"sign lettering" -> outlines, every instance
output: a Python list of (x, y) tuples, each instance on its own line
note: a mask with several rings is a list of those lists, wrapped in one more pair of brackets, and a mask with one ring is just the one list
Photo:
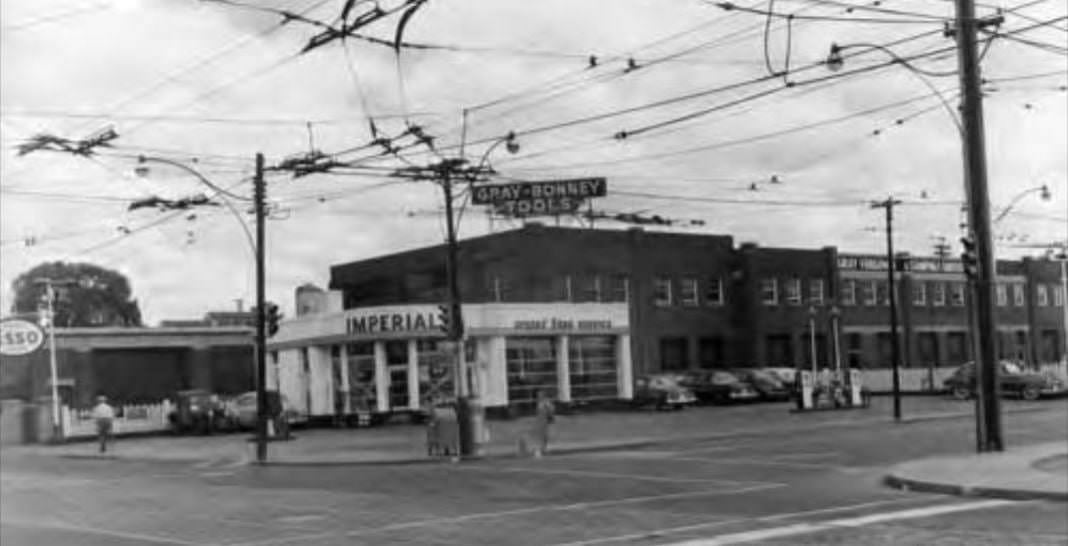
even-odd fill
[(347, 334), (368, 334), (388, 332), (403, 332), (432, 331), (438, 329), (437, 319), (433, 313), (395, 313), (364, 316), (354, 316), (347, 319), (346, 324)]
[(44, 340), (44, 333), (37, 325), (27, 321), (18, 319), (11, 319), (0, 322), (0, 354), (11, 356), (25, 355), (33, 352), (39, 348)]
[(517, 330), (607, 330), (612, 328), (612, 322), (609, 320), (575, 320), (555, 318), (547, 318), (536, 320), (518, 320), (513, 323), (513, 328)]
[(491, 205), (510, 201), (551, 200), (560, 200), (567, 197), (573, 200), (580, 200), (592, 197), (602, 197), (606, 195), (607, 183), (605, 178), (601, 177), (572, 179), (549, 181), (525, 182), (509, 184), (497, 184), (477, 186), (473, 187), (472, 203), (478, 205)]

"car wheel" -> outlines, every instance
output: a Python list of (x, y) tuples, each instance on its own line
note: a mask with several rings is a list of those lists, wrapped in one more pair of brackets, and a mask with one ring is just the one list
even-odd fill
[(964, 387), (957, 386), (953, 388), (952, 393), (953, 397), (958, 400), (966, 400), (970, 398), (971, 394), (970, 390)]
[(1038, 388), (1034, 386), (1025, 386), (1021, 391), (1021, 396), (1024, 400), (1033, 401), (1038, 399), (1040, 395), (1040, 392)]

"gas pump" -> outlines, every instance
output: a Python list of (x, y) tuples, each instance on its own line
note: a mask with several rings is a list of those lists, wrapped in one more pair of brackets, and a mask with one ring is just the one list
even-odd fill
[(805, 370), (801, 370), (799, 373), (801, 385), (800, 392), (801, 409), (806, 410), (813, 409), (814, 405), (813, 394), (813, 384), (814, 378), (812, 372)]
[(860, 370), (854, 369), (850, 369), (847, 375), (848, 385), (848, 392), (850, 403), (853, 407), (861, 407), (864, 402), (862, 394), (862, 378)]

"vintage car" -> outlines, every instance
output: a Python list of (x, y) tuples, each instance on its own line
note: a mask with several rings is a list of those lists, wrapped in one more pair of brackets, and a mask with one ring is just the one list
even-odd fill
[(712, 403), (717, 404), (755, 400), (759, 398), (759, 394), (753, 385), (734, 374), (723, 370), (708, 370), (688, 373), (685, 385), (692, 389), (698, 400), (702, 403)]
[[(1059, 379), (1038, 373), (1023, 370), (1015, 363), (1008, 361), (1000, 361), (999, 366), (999, 386), (1002, 393), (1006, 395), (1015, 395), (1025, 400), (1035, 400), (1044, 395), (1050, 395), (1063, 392), (1065, 387)], [(976, 371), (974, 362), (967, 362), (961, 366), (949, 377), (944, 382), (945, 389), (958, 399), (963, 400), (973, 397), (976, 392)]]
[(633, 402), (635, 406), (640, 407), (652, 406), (657, 409), (673, 409), (677, 410), (689, 405), (693, 405), (697, 400), (692, 390), (684, 385), (682, 376), (675, 374), (655, 374), (636, 378)]

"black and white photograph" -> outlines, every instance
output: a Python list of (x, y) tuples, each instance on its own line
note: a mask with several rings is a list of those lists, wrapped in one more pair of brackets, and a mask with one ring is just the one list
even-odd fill
[(1068, 546), (1068, 3), (1054, 0), (6, 0), (0, 3), (0, 542), (5, 546), (415, 546)]

